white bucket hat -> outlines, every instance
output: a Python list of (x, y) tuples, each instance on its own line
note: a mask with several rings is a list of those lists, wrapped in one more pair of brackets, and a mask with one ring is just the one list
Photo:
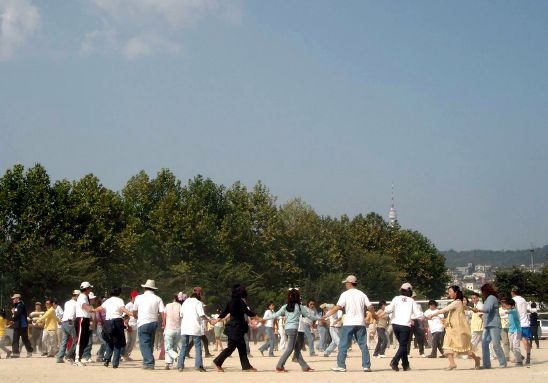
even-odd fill
[(154, 289), (152, 290), (157, 290), (157, 288), (154, 280), (147, 280), (145, 284), (143, 285), (141, 285), (141, 287), (145, 288)]
[(83, 282), (82, 282), (80, 286), (80, 290), (83, 290), (89, 288), (93, 288), (93, 287), (89, 282), (85, 281)]

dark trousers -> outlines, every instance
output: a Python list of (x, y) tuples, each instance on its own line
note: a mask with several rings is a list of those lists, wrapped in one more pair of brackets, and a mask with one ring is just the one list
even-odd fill
[(411, 328), (407, 326), (393, 324), (393, 328), (394, 334), (399, 343), (398, 349), (392, 360), (391, 364), (397, 366), (400, 360), (401, 360), (403, 368), (409, 367), (408, 354), (408, 347), (410, 338)]
[(126, 346), (126, 342), (124, 330), (124, 324), (123, 319), (119, 318), (120, 319), (108, 320), (106, 321), (103, 327), (103, 331), (102, 335), (103, 339), (106, 343), (105, 360), (112, 362), (113, 367), (118, 367), (121, 354), (121, 350)]
[(76, 335), (77, 343), (76, 356), (76, 360), (81, 360), (85, 350), (89, 342), (90, 338), (90, 318), (85, 318), (77, 317), (76, 320)]
[[(538, 350), (539, 347), (539, 327), (537, 326), (531, 326), (532, 339), (535, 343)], [(532, 345), (532, 342), (531, 343)]]
[[(411, 327), (411, 333), (414, 337), (414, 338), (418, 345), (420, 355), (424, 354), (424, 346), (425, 340), (424, 331), (422, 327), (418, 324), (418, 320), (413, 320), (414, 324), (415, 325)], [(410, 351), (411, 342), (408, 342), (408, 346), (407, 351), (409, 355)]]
[(15, 328), (13, 331), (12, 350), (13, 354), (18, 355), (20, 350), (19, 349), (19, 338), (21, 338), (24, 346), (25, 346), (27, 352), (30, 353), (34, 350), (33, 349), (30, 342), (28, 338), (28, 330), (27, 326), (22, 328)]
[(442, 346), (443, 344), (444, 335), (444, 331), (440, 331), (442, 332), (436, 332), (432, 333), (432, 345), (431, 354), (429, 354), (433, 357), (437, 357), (437, 351), (439, 350), (441, 355), (443, 355), (444, 354)]
[[(211, 355), (209, 349), (209, 341), (206, 335), (202, 335), (201, 338), (202, 344), (204, 348), (206, 357), (210, 355)], [(194, 345), (194, 341), (192, 340), (191, 340), (188, 347), (186, 355), (188, 356)]]
[(228, 345), (213, 361), (216, 366), (222, 366), (226, 358), (227, 358), (232, 354), (235, 349), (238, 349), (238, 352), (242, 369), (243, 370), (247, 370), (252, 368), (247, 355), (246, 343), (243, 337), (237, 340), (230, 338), (228, 340)]
[(374, 352), (373, 356), (384, 355), (385, 353), (386, 348), (388, 344), (388, 337), (386, 333), (386, 329), (382, 328), (377, 328), (378, 341), (376, 346)]

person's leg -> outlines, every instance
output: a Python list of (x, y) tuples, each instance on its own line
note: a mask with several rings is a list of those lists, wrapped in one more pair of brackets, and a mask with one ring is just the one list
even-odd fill
[(154, 362), (153, 358), (152, 351), (154, 345), (151, 332), (152, 328), (150, 322), (149, 324), (145, 324), (138, 327), (139, 346), (143, 359), (143, 367), (154, 367)]
[(283, 369), (287, 360), (289, 357), (293, 352), (296, 346), (297, 334), (297, 330), (295, 329), (287, 329), (285, 331), (287, 338), (286, 346), (284, 351), (281, 356), (277, 364), (277, 369)]
[(435, 332), (431, 334), (432, 338), (431, 345), (431, 352), (429, 356), (431, 358), (436, 358), (437, 356), (437, 351), (439, 347), (439, 342), (440, 334), (442, 333), (436, 332)]
[[(261, 354), (268, 349), (270, 344), (270, 340), (269, 339), (265, 339), (265, 342), (259, 347), (259, 351)], [(267, 334), (268, 336), (268, 331)]]
[(297, 338), (296, 345), (294, 351), (294, 358), (299, 364), (303, 370), (309, 369), (310, 367), (309, 366), (304, 359), (300, 345), (301, 346), (305, 341), (305, 337), (306, 337), (304, 332), (297, 332)]
[(190, 338), (192, 338), (188, 335), (183, 335), (185, 334), (181, 335), (181, 341), (182, 339), (181, 348), (179, 354), (177, 366), (178, 369), (183, 369), (187, 352), (189, 346)]
[(203, 335), (202, 337), (201, 335), (202, 345), (205, 351), (205, 355), (206, 357), (210, 357), (212, 356), (209, 350), (209, 340), (206, 335)]
[(195, 346), (195, 368), (199, 368), (203, 367), (202, 356), (202, 337), (200, 336), (193, 336), (193, 338)]
[(311, 356), (315, 356), (314, 337), (310, 326), (306, 325), (305, 327), (304, 325), (304, 333), (306, 338), (306, 342), (308, 346), (309, 350), (309, 355)]
[(491, 364), (490, 353), (489, 345), (491, 341), (491, 334), (488, 329), (489, 328), (485, 328), (483, 333), (482, 348), (482, 353), (483, 367), (486, 368), (491, 368)]
[(274, 329), (271, 327), (267, 327), (266, 329), (267, 335), (269, 338), (268, 343), (269, 341), (269, 356), (274, 356), (275, 338)]
[(533, 338), (535, 345), (536, 343), (536, 348), (539, 349), (539, 326), (535, 326), (531, 328)]
[(356, 333), (358, 341), (358, 344), (362, 354), (362, 368), (366, 369), (367, 368), (371, 368), (371, 365), (369, 351), (367, 344), (367, 334), (365, 326), (355, 326), (354, 330)]
[(245, 341), (246, 340), (240, 339), (235, 343), (235, 345), (238, 350), (239, 357), (242, 369), (243, 370), (248, 370), (253, 368), (250, 363), (248, 357), (247, 347)]
[(424, 330), (422, 326), (417, 326), (416, 333), (417, 334), (416, 337), (418, 345), (419, 350), (419, 354), (422, 356), (424, 356), (425, 341), (425, 335)]
[(498, 327), (490, 327), (489, 330), (491, 334), (492, 344), (494, 351), (500, 366), (505, 366), (507, 365), (507, 361), (504, 353), (500, 343), (501, 339), (501, 329)]
[(325, 326), (318, 326), (319, 341), (317, 347), (317, 348), (319, 352), (324, 352), (327, 346), (325, 340), (327, 336), (327, 330)]
[(531, 363), (530, 362), (531, 345), (529, 339), (531, 334), (530, 333), (530, 327), (522, 327), (522, 331), (521, 340), (524, 347), (526, 353), (526, 357), (525, 362), (527, 364)]
[(339, 344), (340, 343), (340, 339), (339, 332), (340, 328), (332, 327), (330, 327), (331, 342), (324, 352), (324, 356), (329, 356), (335, 349)]
[(513, 333), (509, 334), (510, 347), (514, 355), (514, 359), (515, 363), (519, 365), (523, 364), (523, 357), (520, 351), (520, 345), (521, 335), (518, 331)]
[[(213, 361), (213, 362), (216, 366), (221, 367), (224, 362), (233, 352), (237, 347), (237, 343), (229, 338), (227, 342), (227, 347), (221, 351), (221, 352)], [(245, 340), (244, 342), (244, 347), (245, 345)], [(246, 357), (247, 355), (247, 350), (246, 352)]]
[(57, 352), (56, 358), (58, 362), (62, 362), (66, 353), (66, 350), (68, 342), (70, 335), (67, 327), (70, 324), (66, 323), (62, 323), (61, 326), (62, 333), (62, 337), (58, 353)]
[(173, 362), (178, 356), (177, 349), (177, 345), (178, 341), (177, 336), (179, 331), (171, 329), (165, 329), (164, 332), (165, 359), (165, 362), (167, 367), (171, 366)]
[(510, 359), (510, 346), (509, 339), (508, 328), (502, 328), (501, 335), (501, 344), (503, 348), (503, 350), (507, 359)]
[(348, 348), (351, 344), (353, 335), (352, 326), (342, 326), (341, 329), (340, 337), (339, 350), (337, 356), (337, 367), (342, 368), (346, 368), (345, 359), (346, 361), (347, 352)]
[[(21, 336), (21, 329), (19, 328), (14, 328), (13, 332), (12, 347), (12, 352), (14, 357), (20, 356), (19, 355), (19, 339)], [(26, 329), (27, 328), (23, 329), (26, 330)]]

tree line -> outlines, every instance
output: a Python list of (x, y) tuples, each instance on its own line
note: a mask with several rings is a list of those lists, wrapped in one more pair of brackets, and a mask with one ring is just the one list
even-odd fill
[(0, 179), (0, 285), (4, 297), (14, 291), (21, 292), (27, 300), (53, 296), (64, 298), (83, 280), (91, 281), (97, 295), (102, 295), (112, 286), (120, 286), (128, 293), (149, 279), (155, 279), (161, 296), (168, 300), (178, 291), (187, 291), (196, 284), (205, 288), (205, 302), (213, 308), (221, 307), (227, 296), (227, 290), (236, 281), (248, 286), (251, 302), (256, 307), (270, 301), (282, 302), (288, 287), (297, 285), (304, 296), (324, 301), (334, 301), (341, 291), (341, 281), (346, 274), (356, 274), (363, 290), (373, 299), (389, 299), (396, 293), (402, 281), (410, 281), (420, 295), (434, 299), (443, 295), (448, 277), (444, 258), (432, 243), (420, 232), (390, 226), (379, 214), (333, 217), (319, 215), (301, 199), (293, 199), (280, 206), (266, 186), (259, 182), (249, 189), (237, 181), (229, 187), (214, 183), (211, 179), (197, 176), (184, 184), (167, 169), (161, 169), (153, 179), (143, 171), (130, 178), (120, 192), (107, 189), (93, 173), (74, 181), (64, 179), (53, 182), (41, 164), (26, 169), (20, 164), (8, 169)]

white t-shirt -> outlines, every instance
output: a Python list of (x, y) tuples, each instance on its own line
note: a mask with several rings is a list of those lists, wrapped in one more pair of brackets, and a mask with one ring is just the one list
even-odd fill
[[(431, 333), (439, 332), (443, 332), (444, 330), (444, 326), (442, 320), (444, 319), (444, 315), (442, 314), (437, 314), (439, 315), (435, 315), (432, 319), (428, 320), (428, 325)], [(429, 316), (435, 312), (436, 310), (427, 309), (424, 313), (425, 316)]]
[(205, 334), (203, 320), (200, 318), (205, 315), (202, 302), (195, 298), (187, 298), (183, 303), (181, 307), (181, 314), (182, 318), (181, 323), (181, 335), (188, 335), (201, 336)]
[[(134, 328), (137, 326), (137, 320), (135, 317), (131, 316), (128, 321), (128, 326)], [(134, 308), (134, 303), (130, 301), (126, 304), (126, 308), (129, 312), (133, 312)]]
[(89, 304), (89, 300), (87, 295), (83, 293), (81, 293), (77, 299), (76, 304), (76, 317), (79, 318), (91, 318), (91, 314), (83, 309), (83, 305), (85, 304)]
[(525, 327), (530, 327), (530, 323), (527, 311), (528, 306), (527, 302), (523, 297), (518, 295), (518, 296), (513, 297), (513, 298), (515, 302), (516, 309), (519, 315), (520, 323), (521, 328)]
[(386, 307), (385, 311), (389, 313), (393, 313), (393, 317), (391, 319), (391, 323), (398, 325), (406, 326), (410, 327), (413, 319), (418, 319), (423, 316), (421, 310), (412, 298), (405, 296), (401, 295), (393, 298), (390, 304)]
[(146, 324), (156, 322), (158, 321), (158, 314), (164, 312), (165, 307), (161, 298), (155, 295), (153, 291), (147, 289), (144, 293), (136, 297), (134, 304), (133, 311), (138, 311), (137, 326), (139, 327)]
[(76, 306), (77, 304), (75, 300), (71, 299), (66, 302), (65, 303), (63, 316), (61, 320), (62, 322), (69, 321), (69, 320), (74, 321), (76, 317)]
[(329, 323), (330, 327), (341, 327), (342, 325), (342, 321), (335, 322), (340, 318), (341, 318), (343, 314), (341, 310), (338, 310), (336, 313), (329, 317)]
[(345, 309), (345, 315), (343, 319), (343, 326), (365, 326), (364, 320), (365, 316), (365, 308), (372, 305), (367, 296), (361, 291), (355, 288), (351, 288), (342, 293), (337, 303), (337, 305)]
[[(269, 327), (272, 328), (274, 320), (272, 319), (268, 320), (266, 320), (265, 325), (265, 327)], [(271, 310), (267, 309), (264, 314), (263, 317), (267, 317), (274, 314), (275, 313)]]
[(122, 318), (123, 313), (120, 308), (125, 307), (122, 299), (114, 296), (109, 298), (103, 302), (102, 306), (105, 310), (105, 319), (107, 320), (118, 319)]

